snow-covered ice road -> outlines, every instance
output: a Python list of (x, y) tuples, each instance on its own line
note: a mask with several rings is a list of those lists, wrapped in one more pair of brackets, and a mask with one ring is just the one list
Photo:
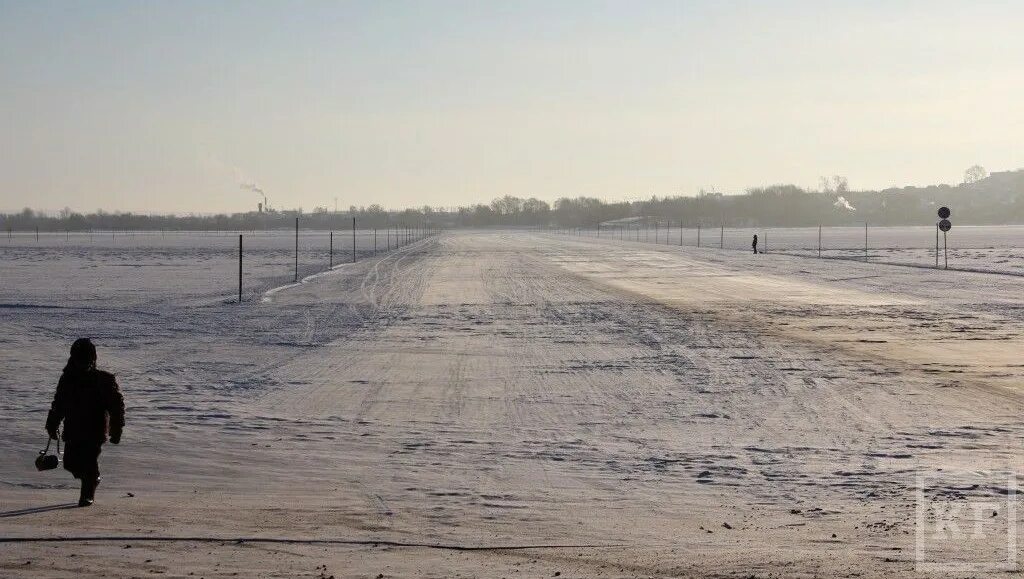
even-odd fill
[[(0, 575), (5, 577), (88, 576), (320, 576), (399, 576), (728, 576), (733, 575), (912, 576), (915, 552), (915, 486), (924, 476), (932, 494), (999, 501), (1008, 483), (972, 486), (964, 473), (1019, 469), (1024, 368), (1024, 278), (516, 232), (456, 232), (438, 236), (239, 306), (221, 300), (136, 293), (129, 299), (44, 301), (16, 283), (0, 288), (0, 434), (0, 537), (33, 540), (0, 544)], [(69, 475), (32, 470), (46, 408), (70, 339), (97, 335), (102, 365), (117, 373), (130, 405), (124, 445), (104, 448), (98, 503), (89, 509), (37, 509), (69, 503), (76, 495)], [(943, 551), (943, 561), (968, 562), (1003, 547), (996, 538)], [(71, 543), (37, 541), (58, 537), (92, 537)], [(439, 547), (502, 547), (466, 551)]]

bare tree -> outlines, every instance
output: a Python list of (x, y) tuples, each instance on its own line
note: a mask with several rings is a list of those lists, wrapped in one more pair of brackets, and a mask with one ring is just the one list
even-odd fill
[(847, 178), (839, 175), (835, 175), (831, 177), (822, 176), (819, 180), (821, 191), (825, 193), (836, 193), (840, 194), (848, 192), (849, 188)]
[(988, 173), (983, 166), (975, 164), (964, 171), (964, 185), (970, 185), (988, 177)]

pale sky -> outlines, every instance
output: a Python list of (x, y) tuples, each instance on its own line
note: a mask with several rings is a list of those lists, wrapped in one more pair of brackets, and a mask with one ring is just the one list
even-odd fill
[(696, 193), (701, 187), (730, 192), (774, 182), (816, 186), (819, 175), (844, 174), (854, 189), (958, 181), (969, 164), (1000, 171), (1024, 167), (1024, 2), (794, 1), (790, 2), (662, 1), (268, 2), (49, 2), (0, 0), (0, 210), (61, 208), (177, 212), (243, 211), (255, 208), (256, 195), (238, 188), (240, 180), (259, 183), (277, 208), (379, 204), (390, 207), (486, 202), (505, 193), (547, 199), (580, 194), (615, 199)]

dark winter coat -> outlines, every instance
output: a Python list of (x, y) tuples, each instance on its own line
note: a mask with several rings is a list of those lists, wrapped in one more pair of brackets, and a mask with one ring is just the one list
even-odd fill
[(91, 368), (85, 371), (68, 366), (64, 371), (60, 379), (46, 422), (46, 428), (51, 436), (55, 435), (62, 420), (64, 421), (63, 440), (76, 442), (101, 444), (106, 441), (108, 432), (113, 441), (119, 441), (124, 423), (125, 408), (123, 398), (113, 374)]

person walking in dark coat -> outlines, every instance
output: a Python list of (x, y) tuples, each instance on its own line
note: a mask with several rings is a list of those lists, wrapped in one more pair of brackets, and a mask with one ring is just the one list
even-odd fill
[(109, 433), (110, 443), (119, 444), (124, 424), (124, 400), (113, 374), (96, 369), (97, 356), (95, 346), (88, 338), (80, 338), (73, 343), (68, 361), (60, 378), (46, 422), (46, 430), (52, 439), (58, 439), (58, 429), (62, 421), (64, 426), (62, 438), (65, 442), (64, 468), (81, 481), (80, 507), (90, 506), (93, 502), (96, 488), (100, 481), (98, 457)]
[(756, 254), (758, 253), (757, 245), (758, 243), (758, 236), (754, 233), (752, 243), (753, 253)]

